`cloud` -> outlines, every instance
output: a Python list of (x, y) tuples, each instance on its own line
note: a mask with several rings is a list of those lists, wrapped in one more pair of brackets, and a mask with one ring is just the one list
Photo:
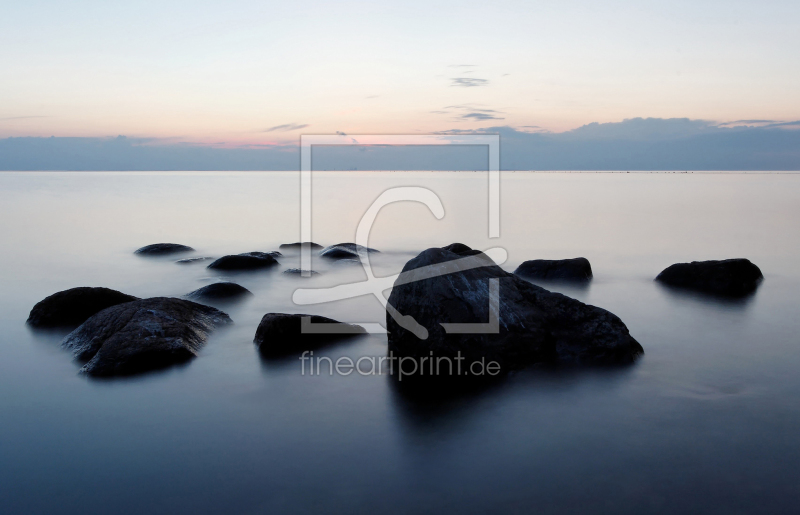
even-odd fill
[[(500, 165), (503, 170), (778, 170), (800, 170), (800, 121), (777, 122), (774, 127), (754, 126), (720, 127), (709, 121), (688, 119), (634, 118), (619, 122), (590, 124), (562, 133), (541, 132), (536, 126), (513, 127), (496, 125), (473, 130), (455, 129), (438, 133), (452, 136), (455, 142), (469, 134), (496, 134), (500, 136)], [(173, 143), (151, 138), (17, 138), (0, 139), (0, 170), (297, 170), (298, 145), (292, 144), (247, 148), (220, 148), (209, 145)], [(388, 149), (387, 153), (362, 151), (343, 146), (332, 150), (322, 169), (378, 169), (411, 170), (486, 169), (486, 156), (483, 150), (473, 152), (458, 146), (430, 151)], [(455, 122), (464, 116), (474, 122), (482, 121), (481, 116), (467, 116), (473, 114), (497, 117), (498, 111), (474, 105), (461, 105), (448, 108)], [(373, 157), (363, 161), (353, 161), (355, 154)]]
[(721, 126), (731, 125), (750, 124), (757, 124), (778, 123), (774, 120), (737, 120), (735, 121), (727, 122), (719, 124)]
[(454, 68), (465, 68), (476, 67), (476, 65), (468, 64), (458, 64), (454, 65), (450, 65), (447, 67)]
[(505, 118), (495, 116), (491, 114), (487, 114), (482, 112), (470, 112), (472, 113), (467, 113), (460, 116), (461, 119), (466, 120), (482, 121), (489, 120), (501, 120)]
[(285, 132), (303, 129), (309, 126), (309, 124), (301, 124), (289, 123), (291, 124), (286, 124), (273, 127), (265, 130), (264, 132), (273, 132), (277, 131), (281, 132)]
[(504, 118), (496, 115), (504, 113), (498, 110), (478, 107), (481, 104), (464, 104), (460, 105), (453, 105), (444, 107), (443, 110), (436, 111), (432, 111), (433, 114), (446, 114), (455, 115), (455, 120), (462, 121), (475, 121), (498, 120), (503, 120)]
[(452, 78), (451, 86), (460, 87), (479, 87), (488, 85), (489, 81), (485, 79), (464, 77), (459, 77), (457, 78)]
[(765, 126), (765, 128), (800, 128), (800, 120), (795, 121), (775, 123)]
[(563, 133), (562, 136), (567, 139), (594, 140), (659, 140), (681, 138), (704, 134), (708, 134), (726, 130), (736, 130), (732, 128), (721, 128), (711, 121), (683, 118), (632, 118), (618, 122), (600, 123), (594, 122)]

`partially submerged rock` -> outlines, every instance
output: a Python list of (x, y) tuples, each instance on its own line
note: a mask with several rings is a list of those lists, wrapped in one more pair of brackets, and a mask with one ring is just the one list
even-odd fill
[(515, 270), (513, 274), (532, 279), (536, 279), (558, 281), (568, 281), (583, 282), (591, 280), (593, 276), (591, 266), (588, 260), (582, 257), (577, 258), (556, 260), (548, 260), (540, 259), (525, 261)]
[(63, 339), (62, 346), (72, 351), (78, 360), (87, 361), (80, 371), (93, 376), (127, 375), (165, 367), (192, 359), (206, 342), (210, 333), (219, 326), (232, 323), (228, 315), (214, 308), (186, 300), (171, 298), (158, 297), (130, 302), (108, 308), (94, 315)]
[(200, 288), (186, 295), (187, 298), (199, 300), (234, 300), (254, 295), (249, 290), (238, 284), (231, 282), (218, 282)]
[(254, 342), (262, 355), (267, 357), (280, 356), (311, 350), (358, 335), (367, 334), (361, 326), (341, 322), (325, 317), (315, 315), (295, 314), (269, 313), (262, 318), (255, 335)]
[(52, 294), (36, 304), (30, 312), (27, 322), (30, 326), (39, 328), (76, 327), (93, 315), (106, 308), (131, 301), (138, 300), (138, 298), (111, 289), (100, 287), (78, 287)]
[[(396, 357), (412, 357), (428, 373), (422, 358), (450, 358), (452, 369), (442, 364), (437, 374), (450, 377), (458, 375), (455, 360), (462, 356), (461, 376), (472, 363), (483, 361), (484, 366), (495, 360), (499, 365), (499, 374), (538, 362), (566, 364), (608, 364), (631, 363), (644, 351), (618, 317), (605, 310), (541, 288), (501, 269), (484, 254), (464, 256), (442, 248), (433, 248), (424, 251), (406, 264), (389, 297), (386, 317), (390, 352)], [(442, 324), (474, 324), (470, 326), (449, 326), (447, 331)], [(395, 310), (400, 319), (399, 324), (391, 314)]]
[(319, 272), (312, 270), (303, 270), (299, 268), (290, 268), (283, 271), (284, 274), (295, 275), (299, 275), (304, 273), (304, 272), (309, 274), (312, 275), (319, 275)]
[(740, 259), (715, 260), (673, 264), (664, 270), (657, 276), (656, 280), (670, 286), (695, 290), (713, 294), (728, 296), (743, 296), (755, 291), (763, 278), (763, 274), (758, 267), (747, 259)]
[(188, 246), (174, 243), (158, 243), (145, 246), (138, 249), (133, 253), (143, 255), (166, 255), (170, 254), (194, 251), (194, 249)]
[(351, 243), (340, 243), (327, 247), (319, 252), (320, 256), (332, 259), (359, 259), (359, 254), (370, 253), (378, 253), (378, 250)]
[(322, 249), (323, 247), (322, 245), (312, 242), (296, 242), (294, 243), (282, 244), (278, 247), (282, 249), (293, 250), (299, 250), (304, 247), (307, 247), (311, 249)]
[(183, 264), (181, 265), (188, 264), (198, 263), (200, 262), (213, 260), (216, 258), (210, 257), (194, 257), (196, 258), (191, 258), (181, 259), (176, 261), (177, 264)]
[(220, 258), (211, 263), (207, 268), (211, 269), (235, 271), (263, 269), (280, 264), (271, 253), (257, 252), (251, 252), (235, 255), (227, 255)]

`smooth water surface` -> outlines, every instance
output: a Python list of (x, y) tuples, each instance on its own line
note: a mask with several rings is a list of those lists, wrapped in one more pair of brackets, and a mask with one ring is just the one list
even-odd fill
[[(173, 258), (142, 258), (131, 253), (141, 245), (173, 241), (197, 248), (196, 257), (272, 249), (299, 239), (299, 178), (293, 173), (0, 173), (0, 512), (7, 514), (106, 513), (565, 513), (796, 513), (800, 500), (800, 270), (800, 175), (734, 174), (568, 174), (502, 173), (501, 238), (489, 240), (486, 173), (326, 173), (314, 174), (312, 239), (324, 245), (353, 240), (360, 216), (385, 189), (396, 186), (427, 186), (440, 197), (447, 214), (438, 221), (423, 204), (406, 202), (384, 207), (370, 233), (377, 275), (392, 275), (421, 250), (458, 241), (480, 249), (499, 246), (508, 250), (507, 271), (527, 259), (586, 256), (596, 275), (589, 288), (544, 285), (617, 313), (644, 347), (646, 355), (632, 367), (610, 370), (527, 370), (488, 390), (443, 401), (410, 398), (385, 375), (302, 376), (298, 359), (262, 361), (251, 342), (261, 316), (268, 312), (314, 313), (352, 322), (382, 322), (385, 316), (379, 301), (368, 296), (315, 306), (295, 306), (290, 299), (295, 288), (327, 286), (365, 279), (359, 263), (312, 262), (321, 274), (309, 279), (281, 274), (282, 269), (297, 266), (297, 254), (287, 253), (276, 270), (234, 274), (213, 273), (203, 263), (176, 265)], [(198, 358), (183, 366), (132, 378), (96, 380), (78, 375), (78, 366), (58, 344), (64, 332), (34, 332), (24, 324), (30, 308), (45, 296), (74, 286), (105, 286), (138, 296), (180, 296), (209, 282), (233, 279), (255, 293), (252, 299), (224, 307), (236, 324), (214, 334)], [(676, 261), (746, 257), (760, 266), (766, 278), (754, 296), (734, 302), (667, 290), (652, 281), (659, 271)], [(377, 334), (318, 352), (326, 356), (383, 356), (387, 337)]]

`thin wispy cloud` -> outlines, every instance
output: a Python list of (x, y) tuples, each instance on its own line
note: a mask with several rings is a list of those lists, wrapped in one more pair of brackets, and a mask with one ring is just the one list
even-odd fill
[(502, 111), (487, 108), (479, 107), (480, 104), (463, 104), (461, 105), (452, 105), (444, 107), (443, 110), (433, 111), (430, 113), (437, 114), (448, 114), (454, 116), (454, 120), (461, 121), (474, 121), (501, 120), (505, 118), (497, 115), (504, 114)]
[(459, 118), (463, 120), (477, 121), (494, 120), (502, 120), (505, 118), (494, 116), (495, 115), (479, 112), (474, 112), (470, 113), (467, 113), (460, 116)]
[(765, 128), (800, 128), (800, 120), (794, 121), (775, 123), (765, 126)]
[(286, 124), (273, 127), (265, 130), (264, 132), (285, 132), (303, 129), (309, 126), (309, 124), (298, 124), (293, 123), (289, 124)]
[(480, 87), (488, 85), (489, 81), (485, 79), (466, 77), (460, 77), (456, 78), (451, 78), (451, 86), (460, 87)]

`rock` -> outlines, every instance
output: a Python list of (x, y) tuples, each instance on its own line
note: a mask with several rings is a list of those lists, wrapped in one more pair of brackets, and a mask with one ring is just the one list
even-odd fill
[[(284, 274), (299, 275), (303, 273), (304, 271), (298, 268), (290, 268), (283, 271)], [(319, 275), (319, 272), (312, 270), (305, 270), (305, 273), (306, 272), (310, 272), (310, 275)]]
[(235, 255), (227, 255), (220, 258), (211, 263), (207, 268), (211, 269), (237, 271), (242, 270), (251, 270), (267, 268), (280, 264), (270, 253), (256, 252), (251, 252)]
[[(271, 357), (280, 356), (316, 349), (328, 344), (358, 335), (367, 334), (361, 326), (341, 322), (328, 318), (315, 315), (268, 313), (262, 318), (255, 335), (254, 342), (263, 356)], [(333, 327), (324, 327), (324, 332), (314, 333), (300, 331), (303, 317), (310, 317), (310, 324), (333, 324)], [(315, 326), (311, 325), (312, 331)]]
[(187, 298), (201, 300), (232, 300), (254, 295), (249, 290), (235, 283), (229, 282), (218, 282), (200, 288), (186, 295)]
[(178, 264), (189, 264), (201, 262), (216, 259), (212, 257), (197, 257), (195, 258), (189, 258), (178, 260), (175, 262)]
[(320, 256), (332, 259), (352, 259), (359, 260), (359, 253), (378, 253), (378, 250), (358, 245), (354, 243), (339, 243), (341, 244), (332, 245), (319, 252)]
[(282, 244), (278, 248), (284, 249), (295, 250), (299, 250), (303, 247), (307, 247), (311, 249), (322, 249), (323, 246), (313, 242), (294, 242), (296, 243)]
[(170, 254), (194, 251), (194, 249), (184, 245), (172, 243), (158, 243), (145, 246), (138, 249), (134, 252), (135, 254), (146, 255), (166, 255)]
[(713, 294), (728, 296), (743, 296), (754, 292), (764, 277), (759, 268), (747, 259), (738, 259), (716, 260), (674, 264), (665, 269), (657, 276), (656, 280), (670, 286), (695, 290)]
[(589, 281), (593, 277), (591, 266), (588, 260), (582, 257), (577, 258), (557, 260), (545, 260), (541, 259), (525, 261), (515, 271), (513, 274), (532, 279), (571, 281)]
[(216, 327), (231, 323), (229, 316), (222, 311), (187, 300), (158, 297), (130, 302), (111, 307), (97, 313), (68, 335), (62, 342), (62, 346), (73, 351), (76, 359), (86, 362), (79, 372), (94, 376), (106, 376), (127, 375), (165, 367), (192, 359), (205, 343), (209, 335)]
[[(618, 317), (605, 310), (539, 287), (501, 269), (484, 254), (465, 257), (441, 248), (433, 248), (424, 251), (406, 264), (391, 293), (386, 317), (390, 352), (396, 357), (413, 357), (421, 364), (421, 358), (432, 356), (452, 358), (453, 375), (458, 375), (455, 360), (462, 355), (465, 368), (474, 362), (498, 362), (502, 373), (538, 362), (565, 364), (608, 364), (631, 363), (644, 351)], [(482, 333), (472, 330), (462, 333), (445, 331), (441, 323), (490, 323), (490, 295), (494, 295), (497, 307), (494, 317), (497, 322), (496, 329)], [(404, 317), (413, 317), (419, 327), (406, 318), (401, 327), (389, 313), (394, 308)], [(499, 286), (498, 294), (490, 294), (490, 280), (495, 278)], [(448, 377), (449, 367), (443, 364), (439, 373)], [(435, 277), (427, 277), (430, 272), (442, 274)], [(431, 267), (427, 270), (414, 271), (423, 267)]]
[(128, 302), (138, 300), (138, 298), (111, 289), (100, 287), (77, 287), (50, 295), (35, 305), (29, 315), (27, 322), (30, 326), (39, 328), (76, 327), (98, 312), (109, 307)]

